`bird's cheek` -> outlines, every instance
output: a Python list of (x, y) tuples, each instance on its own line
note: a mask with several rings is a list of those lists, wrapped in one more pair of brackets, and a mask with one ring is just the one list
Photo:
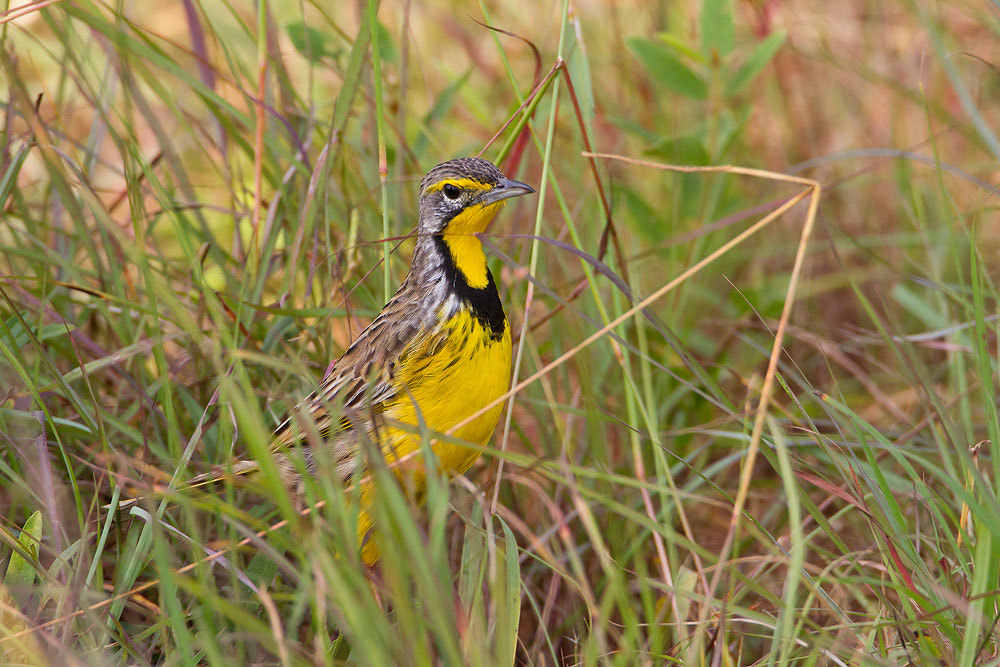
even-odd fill
[(474, 234), (484, 231), (503, 203), (496, 203), (487, 205), (476, 204), (469, 207), (453, 219), (448, 225), (445, 231), (448, 233)]

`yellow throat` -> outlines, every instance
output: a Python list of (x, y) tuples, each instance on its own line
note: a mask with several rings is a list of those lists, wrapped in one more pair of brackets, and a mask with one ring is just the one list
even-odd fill
[(486, 259), (480, 241), (475, 235), (484, 231), (504, 202), (492, 203), (494, 204), (470, 206), (450, 221), (444, 229), (443, 238), (455, 264), (470, 287), (480, 289), (487, 287), (488, 281)]

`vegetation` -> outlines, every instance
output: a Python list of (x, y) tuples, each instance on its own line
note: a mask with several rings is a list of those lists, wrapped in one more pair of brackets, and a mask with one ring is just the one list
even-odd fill
[[(54, 0), (7, 9), (0, 25), (3, 119), (0, 158), (0, 656), (19, 664), (378, 664), (1000, 665), (1000, 556), (997, 233), (997, 16), (990, 3), (705, 1), (701, 3), (363, 2), (117, 3)], [(417, 179), (435, 162), (479, 151), (540, 193), (503, 214), (485, 240), (518, 343), (512, 402), (480, 464), (461, 480), (431, 479), (424, 507), (411, 508), (384, 469), (375, 508), (382, 562), (372, 571), (360, 563), (346, 489), (329, 473), (308, 484), (305, 507), (267, 478), (196, 494), (173, 492), (178, 483), (219, 463), (262, 453), (278, 417), (310, 389), (394, 290), (409, 265)], [(139, 492), (149, 497), (128, 513), (101, 509)]]

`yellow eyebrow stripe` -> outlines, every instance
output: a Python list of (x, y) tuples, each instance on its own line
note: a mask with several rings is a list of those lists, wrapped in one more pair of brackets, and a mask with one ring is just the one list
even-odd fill
[(482, 191), (491, 190), (493, 186), (470, 178), (461, 178), (459, 179), (444, 179), (433, 184), (427, 187), (426, 192), (428, 193), (440, 190), (446, 185), (450, 184), (464, 190), (478, 190)]

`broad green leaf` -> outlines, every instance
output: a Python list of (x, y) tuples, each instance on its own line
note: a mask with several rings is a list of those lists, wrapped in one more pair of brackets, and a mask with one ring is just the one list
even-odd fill
[[(477, 613), (482, 602), (482, 596), (478, 594), (483, 590), (483, 581), (486, 571), (486, 544), (483, 538), (483, 527), (473, 520), (465, 525), (465, 534), (462, 544), (462, 554), (459, 567), (456, 587), (460, 601), (465, 608), (471, 611), (470, 618), (475, 619), (479, 617)], [(477, 504), (470, 516), (477, 518), (481, 516), (481, 507)]]
[[(22, 326), (20, 321), (15, 317), (7, 319), (0, 327), (0, 333), (3, 333), (5, 329), (9, 332), (9, 339), (13, 347), (20, 349), (30, 343), (31, 338)], [(35, 337), (40, 341), (48, 340), (75, 330), (76, 326), (68, 326), (61, 324), (43, 325), (33, 332)]]
[(727, 97), (735, 95), (742, 91), (761, 71), (773, 57), (784, 43), (787, 35), (783, 30), (772, 34), (757, 44), (746, 60), (737, 70), (727, 83), (725, 91)]
[(613, 194), (617, 206), (623, 207), (625, 212), (625, 219), (628, 225), (637, 231), (651, 242), (656, 243), (662, 241), (666, 236), (668, 229), (663, 223), (662, 218), (643, 198), (632, 189), (622, 184), (616, 184), (613, 188)]
[(271, 587), (274, 578), (278, 570), (278, 564), (263, 552), (257, 552), (253, 557), (246, 569), (247, 578), (256, 585), (264, 585)]
[[(692, 604), (692, 600), (697, 599), (698, 591), (698, 573), (687, 567), (681, 566), (676, 576), (675, 584), (677, 608), (679, 619), (687, 619)], [(668, 602), (666, 598), (660, 598), (664, 603)]]
[(658, 83), (669, 90), (694, 99), (705, 99), (707, 95), (707, 85), (702, 79), (683, 63), (675, 57), (665, 45), (649, 40), (638, 38), (633, 38), (626, 41), (629, 47)]
[[(21, 615), (12, 610), (25, 610), (37, 572), (30, 561), (24, 558), (16, 549), (11, 556), (0, 592), (0, 626), (6, 639), (14, 641), (0, 643), (0, 664), (29, 666), (50, 664), (46, 659), (46, 655), (39, 645), (37, 635), (29, 633), (15, 639), (11, 636), (30, 630)], [(35, 511), (26, 521), (17, 541), (21, 548), (30, 555), (31, 559), (37, 562), (39, 541), (42, 533), (42, 517), (40, 511)]]
[(335, 661), (335, 665), (343, 661), (347, 661), (351, 654), (351, 647), (345, 635), (341, 634), (331, 643), (327, 656)]
[[(37, 575), (36, 566), (22, 555), (19, 551), (15, 550), (11, 556), (4, 579), (4, 588), (14, 601), (15, 606), (22, 607), (26, 604), (29, 594), (29, 590)], [(42, 532), (42, 516), (40, 511), (36, 510), (25, 523), (18, 538), (18, 542), (22, 549), (30, 555), (32, 560), (37, 564), (38, 556), (38, 547)]]
[(330, 36), (316, 29), (306, 25), (301, 20), (286, 25), (286, 31), (295, 49), (308, 59), (315, 63), (325, 58), (335, 57), (340, 50), (336, 48)]
[(752, 109), (748, 105), (735, 110), (726, 109), (719, 115), (717, 129), (717, 140), (716, 155), (725, 155), (730, 149), (740, 135), (749, 120)]
[[(898, 283), (891, 288), (891, 297), (910, 314), (931, 330), (947, 328), (950, 323), (947, 314), (940, 312), (926, 295), (913, 291), (906, 283)], [(962, 342), (967, 344), (967, 340)]]
[(684, 38), (675, 34), (668, 32), (660, 32), (656, 34), (657, 39), (662, 42), (669, 48), (674, 51), (680, 56), (703, 65), (708, 63), (700, 50), (687, 43)]
[(504, 532), (504, 580), (493, 588), (495, 593), (503, 591), (504, 596), (495, 601), (498, 606), (496, 613), (496, 665), (515, 665), (521, 602), (521, 583), (517, 545), (513, 533), (503, 520), (499, 519)]
[[(93, 436), (94, 431), (88, 427), (75, 421), (60, 417), (52, 417), (52, 422), (56, 425), (78, 436)], [(9, 408), (0, 408), (0, 415), (7, 418), (29, 420), (37, 425), (37, 418), (35, 413), (29, 411), (17, 410)]]
[(660, 141), (649, 148), (643, 153), (658, 157), (675, 164), (702, 166), (709, 164), (709, 156), (701, 135), (689, 135)]
[(378, 33), (380, 59), (385, 62), (396, 62), (398, 59), (398, 52), (389, 30), (380, 22), (377, 24), (377, 35)]
[(700, 24), (704, 54), (710, 62), (724, 58), (732, 51), (734, 40), (734, 27), (730, 0), (704, 0), (700, 17)]

